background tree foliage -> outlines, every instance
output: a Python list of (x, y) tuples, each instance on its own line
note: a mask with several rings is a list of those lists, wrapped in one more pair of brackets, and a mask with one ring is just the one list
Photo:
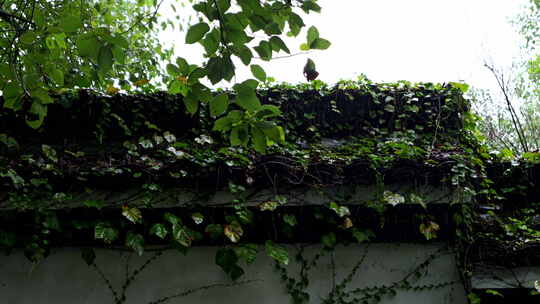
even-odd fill
[[(260, 66), (252, 63), (254, 56), (268, 61), (278, 52), (292, 53), (281, 37), (286, 36), (297, 37), (305, 25), (301, 15), (321, 10), (316, 0), (220, 0), (188, 1), (199, 18), (187, 28), (185, 43), (190, 44), (198, 43), (203, 47), (206, 60), (202, 65), (191, 64), (188, 58), (173, 58), (172, 50), (163, 47), (157, 37), (160, 30), (181, 25), (186, 1), (177, 0), (170, 6), (176, 15), (174, 20), (165, 20), (158, 15), (164, 0), (98, 0), (90, 1), (4, 0), (0, 3), (0, 88), (3, 95), (4, 108), (19, 112), (31, 128), (39, 128), (47, 114), (47, 105), (55, 101), (50, 95), (68, 89), (90, 88), (114, 95), (121, 89), (127, 91), (142, 90), (149, 91), (166, 86), (170, 93), (183, 95), (187, 110), (192, 114), (197, 111), (200, 102), (208, 103), (214, 116), (226, 115), (217, 120), (215, 129), (230, 133), (231, 145), (244, 145), (251, 143), (258, 151), (264, 151), (266, 146), (283, 139), (283, 130), (267, 119), (280, 114), (278, 108), (262, 106), (255, 93), (258, 83), (266, 81), (266, 73)], [(245, 65), (250, 65), (254, 78), (234, 85), (235, 99), (230, 101), (228, 93), (214, 96), (203, 80), (216, 84), (224, 80), (231, 81), (235, 74), (234, 56)], [(318, 30), (312, 26), (307, 32), (306, 42), (301, 45), (302, 50), (329, 48), (330, 42), (320, 36)], [(229, 103), (236, 103), (242, 110), (229, 111)]]
[(514, 22), (523, 40), (521, 56), (508, 71), (496, 66), (496, 63), (486, 63), (486, 67), (492, 72), (498, 88), (497, 92), (477, 89), (472, 91), (473, 104), (476, 108), (476, 112), (483, 118), (479, 126), (492, 148), (501, 151), (504, 155), (511, 157), (540, 149), (540, 0), (531, 0)]

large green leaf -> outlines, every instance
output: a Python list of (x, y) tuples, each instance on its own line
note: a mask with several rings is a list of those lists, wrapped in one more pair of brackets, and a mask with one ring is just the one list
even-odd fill
[(170, 63), (166, 65), (166, 67), (167, 73), (171, 76), (178, 76), (181, 72), (179, 68), (175, 65)]
[(236, 94), (237, 92), (236, 100), (236, 104), (245, 109), (249, 111), (257, 111), (261, 106), (261, 104), (257, 96), (256, 97), (255, 89), (249, 86), (245, 82), (235, 86)]
[(266, 41), (261, 41), (258, 46), (254, 47), (255, 51), (259, 54), (260, 58), (266, 61), (270, 60), (272, 57), (272, 49), (270, 43)]
[(64, 76), (63, 72), (59, 69), (56, 69), (54, 68), (47, 71), (48, 76), (59, 86), (63, 86), (64, 84)]
[(317, 49), (324, 50), (329, 48), (331, 44), (331, 42), (325, 39), (321, 38), (317, 38), (310, 44), (310, 48), (313, 49)]
[(277, 51), (282, 50), (287, 53), (290, 54), (290, 51), (286, 45), (280, 37), (276, 36), (272, 36), (270, 39), (270, 43), (273, 50), (277, 52)]
[(266, 143), (266, 137), (264, 133), (256, 127), (252, 127), (251, 129), (252, 133), (252, 139), (253, 145), (256, 151), (260, 153), (265, 153), (267, 144)]
[(117, 230), (111, 227), (106, 224), (101, 222), (96, 225), (94, 231), (94, 235), (95, 239), (100, 239), (107, 243), (111, 243), (118, 238), (118, 234), (119, 234)]
[(206, 33), (210, 30), (210, 28), (208, 24), (204, 22), (200, 22), (190, 27), (187, 32), (185, 42), (188, 44), (192, 44), (197, 42), (201, 40)]
[(30, 127), (34, 129), (38, 129), (42, 124), (46, 115), (47, 115), (47, 106), (43, 105), (41, 102), (36, 100), (37, 101), (33, 101), (30, 109), (30, 113), (37, 115), (37, 119), (29, 119), (27, 116), (26, 122)]
[(157, 236), (162, 239), (165, 239), (168, 233), (168, 231), (165, 225), (160, 223), (157, 223), (152, 226), (149, 233)]
[(247, 46), (243, 45), (239, 46), (233, 46), (233, 54), (240, 58), (243, 64), (248, 65), (250, 64), (251, 60), (253, 57), (253, 55), (251, 51)]
[(245, 273), (244, 272), (243, 269), (238, 266), (238, 258), (234, 250), (229, 248), (222, 248), (216, 252), (215, 263), (223, 269), (223, 271), (231, 277), (231, 279), (236, 280)]
[(81, 35), (76, 41), (77, 50), (81, 56), (93, 58), (98, 58), (100, 47), (100, 43), (98, 39), (92, 34), (87, 34), (85, 35)]
[(224, 79), (227, 80), (231, 80), (234, 75), (235, 68), (229, 56), (224, 56), (220, 57), (214, 57), (209, 60), (206, 67), (208, 77), (212, 84), (215, 84), (219, 82)]
[(97, 60), (98, 60), (98, 66), (101, 71), (105, 73), (111, 70), (113, 65), (113, 55), (111, 47), (109, 45), (105, 45), (101, 47), (100, 47)]
[(266, 74), (264, 70), (261, 66), (256, 64), (252, 64), (250, 67), (252, 73), (256, 78), (262, 82), (264, 82), (266, 79)]
[(74, 32), (78, 30), (82, 25), (81, 19), (79, 15), (73, 14), (71, 14), (64, 17), (60, 20), (60, 24), (59, 24), (65, 32)]
[(314, 41), (319, 38), (319, 33), (316, 27), (315, 26), (311, 26), (308, 30), (307, 35), (307, 45), (311, 46)]
[(26, 31), (19, 38), (22, 43), (25, 44), (29, 45), (36, 42), (36, 40), (37, 36), (35, 32), (31, 31)]
[(133, 250), (140, 256), (144, 253), (144, 239), (142, 235), (135, 233), (131, 232), (127, 232), (126, 239), (125, 243), (127, 247), (132, 249)]
[(212, 56), (218, 49), (220, 41), (220, 35), (219, 30), (215, 29), (214, 29), (209, 33), (208, 33), (202, 41), (201, 43), (205, 49), (207, 57), (208, 56)]
[(265, 243), (266, 254), (281, 264), (286, 265), (288, 265), (289, 261), (289, 256), (287, 250), (282, 247), (276, 244), (269, 240)]
[(210, 114), (213, 116), (218, 116), (224, 113), (227, 109), (229, 104), (228, 95), (225, 93), (216, 96), (211, 100), (209, 106), (210, 110)]
[(240, 145), (245, 146), (248, 142), (249, 138), (248, 133), (248, 127), (245, 125), (240, 125), (233, 128), (230, 135), (230, 142), (232, 146), (236, 146)]

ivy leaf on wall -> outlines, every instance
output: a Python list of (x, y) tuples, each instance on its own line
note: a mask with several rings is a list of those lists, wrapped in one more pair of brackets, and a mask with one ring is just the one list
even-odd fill
[(237, 221), (234, 221), (230, 224), (225, 226), (224, 230), (224, 234), (232, 241), (230, 242), (236, 243), (238, 242), (243, 234), (243, 230), (241, 226)]
[(286, 249), (274, 243), (270, 240), (267, 240), (265, 244), (266, 254), (281, 264), (286, 265), (288, 265), (289, 261), (289, 257), (288, 253)]
[(133, 223), (141, 223), (142, 221), (142, 216), (141, 211), (137, 208), (134, 207), (130, 207), (126, 205), (125, 205), (123, 206), (122, 207), (122, 215), (126, 218)]
[(118, 238), (119, 233), (116, 229), (111, 227), (108, 224), (101, 222), (95, 226), (94, 233), (95, 240), (96, 239), (101, 239), (106, 243), (110, 244), (111, 243)]
[(126, 236), (126, 241), (125, 243), (127, 247), (133, 249), (140, 257), (144, 252), (144, 239), (142, 235), (136, 233), (130, 232), (128, 232)]

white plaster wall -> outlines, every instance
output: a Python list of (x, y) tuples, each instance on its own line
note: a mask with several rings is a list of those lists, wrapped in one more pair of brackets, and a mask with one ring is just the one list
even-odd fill
[(474, 273), (471, 280), (472, 287), (476, 289), (486, 289), (509, 288), (534, 288), (534, 282), (540, 279), (540, 267), (524, 267), (508, 268), (490, 265), (476, 265)]
[[(0, 304), (114, 304), (111, 292), (95, 270), (85, 264), (78, 248), (60, 248), (38, 265), (30, 264), (21, 252), (15, 252), (8, 256), (0, 256)], [(353, 245), (345, 247), (338, 247), (334, 253), (334, 264), (329, 256), (322, 258), (317, 269), (311, 272), (310, 303), (320, 303), (330, 290), (334, 281), (332, 274), (335, 268), (336, 284), (346, 275), (367, 249), (367, 255), (350, 287), (354, 288), (392, 283), (401, 279), (431, 254), (441, 248), (443, 244), (392, 244)], [(167, 251), (137, 276), (128, 289), (126, 304), (146, 304), (168, 295), (214, 283), (232, 283), (219, 267), (214, 264), (216, 247), (197, 247), (190, 250), (186, 256), (176, 251)], [(217, 287), (191, 294), (165, 303), (198, 303), (273, 304), (290, 303), (290, 299), (274, 268), (273, 263), (262, 251), (254, 264), (244, 267), (247, 274), (238, 281), (253, 280), (249, 283), (231, 287)], [(445, 250), (431, 264), (426, 275), (419, 280), (418, 284), (456, 281), (449, 286), (431, 291), (400, 292), (394, 297), (384, 298), (381, 304), (402, 303), (427, 304), (450, 303), (455, 304), (466, 303), (465, 294), (457, 273), (453, 255)], [(126, 264), (131, 272), (147, 259), (151, 253), (139, 257), (130, 253), (103, 249), (97, 251), (97, 263), (116, 290), (120, 290), (125, 278)], [(293, 246), (288, 246), (291, 253), (290, 271), (295, 270)], [(319, 250), (317, 246), (310, 246), (306, 251), (306, 256), (310, 256)]]

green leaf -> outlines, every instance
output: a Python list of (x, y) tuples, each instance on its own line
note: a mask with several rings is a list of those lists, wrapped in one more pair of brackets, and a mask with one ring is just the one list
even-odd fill
[(76, 15), (67, 15), (60, 20), (59, 26), (66, 32), (74, 32), (78, 30), (82, 25), (81, 21), (80, 16)]
[(172, 224), (172, 225), (181, 224), (181, 220), (175, 215), (169, 212), (166, 212), (164, 215), (164, 219), (168, 222)]
[(210, 28), (208, 24), (204, 22), (200, 22), (190, 27), (187, 32), (185, 42), (188, 44), (192, 44), (197, 42), (202, 39), (205, 34), (210, 30)]
[(46, 228), (57, 231), (62, 231), (60, 224), (60, 222), (56, 214), (57, 213), (52, 212), (47, 214), (43, 222), (43, 226)]
[(336, 236), (333, 232), (329, 232), (321, 237), (321, 241), (323, 245), (327, 248), (333, 248), (336, 244), (337, 241)]
[(122, 215), (126, 218), (133, 223), (138, 223), (142, 222), (142, 216), (141, 212), (138, 208), (134, 207), (124, 206), (122, 208)]
[(229, 104), (228, 95), (224, 93), (214, 97), (209, 103), (210, 113), (213, 116), (218, 116), (224, 113), (227, 109)]
[(119, 47), (123, 49), (125, 49), (129, 48), (129, 43), (127, 39), (125, 37), (118, 34), (115, 34), (117, 35), (111, 37), (111, 39), (107, 40)]
[(112, 69), (113, 61), (113, 55), (112, 50), (110, 46), (106, 45), (107, 46), (103, 46), (99, 49), (98, 58), (98, 66), (101, 71), (105, 73)]
[(221, 248), (216, 254), (215, 263), (223, 269), (223, 271), (231, 277), (231, 279), (236, 280), (244, 274), (243, 269), (238, 266), (238, 258), (234, 250), (225, 248)]
[(170, 63), (166, 65), (166, 68), (167, 72), (169, 75), (174, 77), (180, 75), (181, 73), (180, 69), (175, 65)]
[(311, 26), (308, 30), (307, 35), (307, 45), (311, 46), (314, 41), (319, 38), (319, 33), (316, 27), (315, 26)]
[(47, 107), (41, 103), (37, 101), (34, 101), (31, 106), (30, 110), (31, 111), (29, 112), (37, 115), (37, 119), (33, 120), (26, 119), (26, 123), (32, 128), (35, 129), (39, 128), (42, 124), (46, 115), (47, 115)]
[(191, 91), (183, 100), (184, 104), (186, 107), (187, 112), (192, 115), (193, 115), (197, 112), (199, 104), (199, 98), (198, 100), (197, 96), (193, 95), (193, 91)]
[(216, 239), (222, 236), (224, 231), (222, 225), (216, 224), (209, 224), (205, 229), (205, 233), (207, 233), (212, 239)]
[(209, 60), (206, 67), (208, 77), (212, 84), (215, 84), (224, 79), (230, 81), (234, 75), (234, 69), (235, 71), (234, 65), (231, 60), (229, 56), (224, 56), (222, 57), (214, 57)]
[(168, 233), (168, 231), (165, 225), (160, 223), (157, 223), (152, 226), (150, 230), (150, 234), (155, 235), (164, 240)]
[(247, 126), (245, 125), (241, 125), (233, 128), (230, 135), (230, 141), (232, 146), (236, 146), (238, 145), (245, 146), (248, 142), (248, 133)]
[(248, 265), (253, 263), (255, 261), (258, 251), (258, 245), (254, 244), (245, 244), (236, 247), (233, 249), (235, 252), (238, 258), (244, 260)]
[(264, 133), (268, 138), (275, 142), (279, 143), (283, 143), (285, 140), (285, 136), (282, 127), (275, 125), (275, 124), (271, 127), (266, 126), (262, 127), (262, 123), (257, 123), (257, 127), (259, 127)]
[(236, 46), (242, 46), (253, 40), (253, 38), (248, 36), (247, 35), (243, 30), (237, 30), (231, 29), (226, 32), (226, 39), (231, 42)]
[(251, 87), (245, 82), (235, 86), (235, 90), (237, 93), (236, 100), (236, 104), (245, 109), (249, 111), (257, 111), (261, 106), (261, 104), (257, 96), (256, 97), (255, 89)]
[(288, 224), (288, 225), (292, 227), (296, 226), (297, 222), (296, 217), (294, 215), (290, 214), (286, 214), (284, 215), (283, 216), (283, 221)]
[(33, 98), (37, 98), (41, 103), (42, 104), (47, 104), (52, 103), (55, 101), (54, 100), (45, 89), (44, 89), (40, 87), (33, 89), (30, 93)]
[(186, 227), (179, 224), (174, 224), (173, 227), (172, 233), (174, 240), (181, 244), (182, 246), (186, 247), (190, 247), (193, 240), (193, 238), (190, 234)]
[(230, 0), (217, 0), (217, 6), (221, 15), (225, 14), (225, 13), (231, 6)]
[(249, 65), (253, 56), (253, 55), (250, 49), (246, 46), (242, 45), (243, 46), (234, 46), (233, 49), (233, 54), (240, 58), (243, 64), (245, 65)]
[(185, 59), (181, 57), (177, 57), (176, 62), (178, 69), (182, 75), (188, 75), (189, 73), (189, 65), (188, 63)]
[(318, 38), (316, 39), (308, 46), (312, 49), (317, 49), (324, 50), (329, 48), (331, 44), (331, 42), (325, 39), (321, 38)]
[(302, 2), (302, 9), (307, 13), (309, 13), (311, 11), (320, 12), (321, 10), (321, 8), (315, 1), (311, 0), (306, 0)]
[(282, 247), (276, 244), (269, 240), (267, 240), (265, 244), (265, 247), (267, 255), (269, 256), (279, 263), (284, 265), (288, 265), (289, 261), (289, 256), (287, 250)]
[(260, 65), (252, 64), (250, 67), (252, 73), (256, 78), (262, 82), (264, 82), (266, 79), (266, 74), (264, 70)]
[(219, 30), (215, 29), (213, 29), (209, 34), (208, 33), (204, 39), (203, 39), (201, 43), (205, 49), (206, 53), (208, 57), (212, 56), (218, 49), (220, 41), (220, 35)]
[(352, 234), (355, 239), (356, 239), (358, 243), (363, 243), (361, 242), (369, 241), (376, 236), (374, 234), (371, 230), (368, 229), (368, 230), (361, 231), (355, 228), (352, 230)]
[(64, 75), (62, 71), (58, 69), (51, 69), (48, 73), (49, 76), (57, 85), (62, 86), (64, 85)]
[[(260, 109), (256, 112), (256, 117), (260, 119), (275, 117), (280, 116), (281, 114), (279, 107), (272, 105), (264, 104), (266, 105), (262, 105)], [(276, 124), (269, 126), (270, 127), (274, 127), (275, 125)]]
[(290, 54), (290, 51), (286, 45), (280, 37), (276, 36), (272, 36), (269, 41), (273, 50), (276, 51), (282, 50), (288, 54)]
[(16, 233), (12, 232), (8, 232), (6, 231), (0, 230), (0, 247), (9, 248), (13, 248), (16, 243), (17, 236)]
[(89, 34), (85, 35), (81, 35), (76, 41), (76, 45), (79, 53), (82, 57), (98, 58), (100, 47), (100, 43), (97, 39), (93, 34)]
[(126, 236), (126, 241), (125, 243), (127, 247), (132, 249), (141, 257), (144, 252), (144, 239), (142, 235), (136, 233), (130, 232), (128, 232)]
[(470, 86), (467, 84), (466, 83), (450, 82), (449, 84), (458, 89), (463, 93), (466, 93), (469, 89)]
[(231, 129), (232, 123), (231, 119), (227, 117), (223, 117), (215, 121), (213, 128), (213, 131), (227, 131)]
[(15, 82), (9, 82), (3, 89), (4, 107), (16, 110), (20, 107), (20, 102), (23, 95), (23, 91), (21, 87)]
[(300, 32), (302, 27), (306, 26), (305, 25), (302, 19), (298, 14), (290, 12), (289, 17), (288, 21), (290, 30), (290, 31), (287, 36), (291, 36), (296, 37)]
[(94, 231), (94, 235), (95, 239), (102, 239), (104, 242), (109, 244), (116, 240), (119, 234), (117, 230), (113, 228), (102, 222), (99, 222), (95, 227)]
[(503, 297), (505, 296), (496, 290), (490, 289), (488, 289), (485, 291), (487, 295), (488, 294), (495, 296)]
[(257, 128), (256, 127), (252, 127), (251, 129), (252, 133), (252, 139), (253, 145), (256, 151), (260, 153), (265, 153), (267, 145), (266, 138), (265, 134)]
[(36, 42), (37, 36), (35, 32), (31, 31), (26, 31), (19, 38), (22, 43), (28, 45), (32, 44)]
[(261, 41), (258, 46), (254, 47), (255, 50), (259, 55), (262, 60), (268, 61), (271, 59), (272, 55), (272, 49), (270, 43), (266, 41)]
[(268, 35), (279, 35), (282, 33), (282, 29), (280, 27), (276, 22), (271, 22), (273, 23), (267, 23), (264, 27), (264, 32)]

